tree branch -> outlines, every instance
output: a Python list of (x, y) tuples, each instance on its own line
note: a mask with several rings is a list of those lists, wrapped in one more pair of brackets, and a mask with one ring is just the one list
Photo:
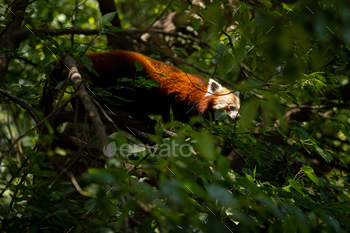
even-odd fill
[(21, 99), (13, 95), (2, 89), (0, 89), (0, 93), (19, 105), (29, 113), (29, 114), (36, 123), (37, 125), (40, 121), (40, 118), (35, 111), (31, 106)]
[(282, 104), (282, 103), (280, 104), (286, 107), (291, 108), (308, 109), (324, 109), (336, 107), (350, 107), (350, 104), (338, 104), (322, 105), (318, 106), (310, 105), (292, 105)]
[(96, 131), (96, 134), (102, 146), (103, 147), (107, 146), (109, 143), (108, 137), (104, 129), (104, 126), (97, 109), (96, 107), (91, 100), (91, 96), (87, 93), (86, 89), (80, 74), (79, 74), (76, 61), (69, 55), (66, 55), (63, 60), (64, 64), (69, 70), (70, 71), (69, 76), (69, 80), (72, 80), (73, 84), (73, 85), (87, 112), (92, 121), (94, 127)]

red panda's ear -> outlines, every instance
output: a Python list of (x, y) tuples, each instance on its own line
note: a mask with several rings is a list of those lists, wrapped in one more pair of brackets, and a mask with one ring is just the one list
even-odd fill
[(223, 88), (219, 83), (212, 79), (209, 79), (208, 85), (207, 92), (205, 95), (205, 97), (212, 95), (213, 93), (217, 91), (221, 91)]

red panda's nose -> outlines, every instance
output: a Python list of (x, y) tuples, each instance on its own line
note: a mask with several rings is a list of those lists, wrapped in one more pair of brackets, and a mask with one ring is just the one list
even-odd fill
[(240, 115), (238, 112), (239, 111), (235, 111), (231, 113), (230, 116), (232, 119), (236, 119), (236, 120), (240, 119), (241, 116)]

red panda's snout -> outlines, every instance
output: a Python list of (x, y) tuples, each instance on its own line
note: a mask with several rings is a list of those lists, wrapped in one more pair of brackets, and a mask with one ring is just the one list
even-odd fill
[(211, 108), (214, 112), (215, 111), (219, 109), (223, 109), (226, 110), (227, 114), (233, 119), (239, 118), (240, 116), (239, 112), (240, 106), (239, 92), (237, 91), (233, 93), (233, 92), (222, 86), (218, 83), (212, 79), (210, 79), (208, 83), (208, 88), (205, 97), (208, 97), (213, 95), (212, 99), (213, 99)]

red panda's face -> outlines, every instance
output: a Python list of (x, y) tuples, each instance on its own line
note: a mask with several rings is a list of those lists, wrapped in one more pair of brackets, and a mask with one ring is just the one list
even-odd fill
[[(227, 114), (233, 119), (239, 118), (240, 117), (239, 113), (240, 105), (239, 92), (231, 93), (231, 91), (223, 87), (222, 91), (218, 91), (214, 93), (216, 94), (220, 94), (213, 99), (213, 104), (212, 108), (215, 110), (222, 109), (226, 110)], [(229, 92), (231, 94), (225, 94)]]
[(233, 93), (229, 90), (227, 88), (223, 87), (218, 83), (210, 78), (208, 85), (208, 91), (205, 96), (208, 96), (213, 95), (213, 103), (211, 107), (214, 111), (218, 110), (219, 109), (224, 109), (232, 119), (235, 119), (241, 116), (239, 114), (240, 104), (239, 93), (238, 91)]

